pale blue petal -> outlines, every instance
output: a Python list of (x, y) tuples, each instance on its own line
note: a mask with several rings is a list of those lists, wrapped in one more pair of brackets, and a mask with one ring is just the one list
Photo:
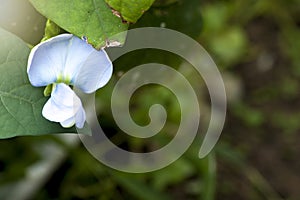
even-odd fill
[(62, 122), (59, 123), (65, 128), (68, 128), (73, 126), (76, 122), (76, 127), (81, 128), (83, 128), (86, 118), (85, 112), (83, 108), (84, 107), (80, 107), (78, 111), (75, 116), (72, 117)]
[(74, 79), (73, 84), (84, 92), (87, 93), (91, 93), (104, 86), (110, 79), (112, 75), (113, 69), (112, 63), (104, 50), (99, 50), (101, 51), (94, 50), (87, 58), (81, 67), (77, 75)]
[(103, 86), (110, 80), (112, 73), (112, 63), (104, 50), (98, 51), (84, 41), (77, 37), (70, 34), (62, 34), (44, 42), (43, 42), (32, 49), (29, 57), (27, 70), (30, 82), (35, 86), (43, 86), (60, 81), (65, 82), (69, 82), (77, 87), (86, 93), (91, 93)]
[(72, 34), (62, 34), (52, 38), (39, 44), (32, 49), (30, 53), (28, 61), (27, 70), (28, 76), (30, 81), (33, 86), (45, 86), (50, 84), (56, 82), (58, 77), (62, 74), (65, 67), (66, 59), (68, 52), (69, 46), (69, 42), (73, 36)]
[(74, 79), (78, 74), (83, 65), (91, 54), (97, 50), (95, 49), (89, 44), (85, 41), (75, 36), (73, 36), (73, 37), (69, 39), (69, 43), (68, 50), (66, 57), (66, 60), (64, 68), (63, 75), (66, 78), (70, 79), (70, 80), (72, 84)]
[(83, 107), (80, 107), (75, 117), (76, 123), (76, 127), (81, 128), (83, 128), (84, 124), (86, 120), (86, 115), (84, 110)]
[(75, 117), (74, 116), (62, 122), (60, 122), (61, 126), (65, 128), (69, 128), (73, 126), (75, 123)]
[(55, 85), (50, 98), (43, 107), (42, 114), (45, 118), (51, 121), (58, 122), (63, 122), (75, 116), (78, 111), (82, 106), (81, 101), (70, 87), (63, 83), (62, 83)]

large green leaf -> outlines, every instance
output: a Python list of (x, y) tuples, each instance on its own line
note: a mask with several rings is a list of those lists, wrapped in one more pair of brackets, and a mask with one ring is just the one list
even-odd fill
[(95, 46), (98, 49), (103, 46), (104, 46), (106, 41), (116, 41), (124, 44), (125, 39), (125, 35), (114, 38), (110, 37), (114, 35), (123, 31), (127, 30), (128, 25), (123, 23), (121, 19), (114, 15), (108, 5), (102, 0), (34, 0), (30, 0), (33, 6), (42, 14), (61, 27), (67, 31), (76, 35), (79, 37), (85, 36), (88, 38), (88, 42)]
[(64, 129), (57, 123), (52, 123), (43, 118), (41, 114), (42, 108), (47, 99), (43, 95), (43, 88), (38, 88), (32, 87), (28, 79), (26, 71), (27, 60), (30, 50), (28, 46), (20, 39), (12, 34), (0, 28), (0, 42), (1, 46), (0, 53), (0, 125), (0, 138), (6, 138), (23, 135), (36, 135), (52, 133), (59, 133), (76, 132), (72, 129)]
[(105, 0), (108, 4), (112, 8), (120, 13), (123, 19), (129, 22), (135, 23), (143, 14), (146, 10), (148, 10), (155, 0)]

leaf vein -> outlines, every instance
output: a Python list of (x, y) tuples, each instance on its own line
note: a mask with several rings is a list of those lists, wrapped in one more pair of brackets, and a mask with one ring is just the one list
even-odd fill
[(27, 129), (14, 115), (10, 110), (8, 106), (4, 103), (3, 97), (1, 96), (0, 98), (3, 106), (7, 112), (7, 114), (8, 112), (10, 116), (11, 114), (11, 116), (23, 129), (27, 131)]

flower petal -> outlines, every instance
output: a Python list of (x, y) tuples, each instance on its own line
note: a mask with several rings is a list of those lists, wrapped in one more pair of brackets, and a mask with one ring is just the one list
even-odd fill
[(71, 34), (62, 34), (39, 44), (32, 49), (28, 61), (27, 71), (30, 81), (33, 86), (45, 86), (52, 83), (62, 82), (69, 83), (74, 85), (86, 93), (90, 93), (95, 91), (106, 84), (111, 77), (113, 68), (112, 67), (112, 63), (104, 50), (98, 51), (85, 41)]
[(63, 71), (63, 75), (65, 78), (69, 78), (71, 82), (75, 82), (73, 80), (78, 74), (83, 65), (92, 53), (98, 51), (95, 49), (89, 44), (85, 41), (75, 36), (73, 36), (73, 37), (69, 39), (68, 51), (67, 52), (65, 63)]
[(72, 127), (75, 123), (75, 117), (74, 116), (62, 122), (59, 123), (62, 125), (62, 127), (67, 128), (68, 128)]
[(59, 123), (65, 128), (68, 128), (73, 126), (76, 122), (76, 127), (81, 128), (83, 128), (86, 118), (85, 112), (83, 108), (84, 107), (80, 107), (78, 111), (75, 116), (74, 118), (74, 116), (62, 122)]
[(51, 121), (58, 122), (63, 122), (75, 116), (77, 112), (81, 109), (83, 109), (82, 106), (81, 102), (79, 98), (74, 92), (71, 88), (63, 83), (62, 83), (55, 85), (50, 98), (43, 107), (42, 114), (45, 118)]
[(74, 85), (81, 90), (86, 93), (91, 93), (104, 86), (110, 79), (112, 75), (113, 69), (112, 63), (109, 58), (105, 51), (103, 50), (98, 51), (94, 49), (94, 50), (86, 59), (77, 75), (74, 79)]
[(86, 115), (84, 110), (83, 107), (80, 107), (75, 117), (76, 122), (76, 126), (79, 128), (83, 128), (84, 124), (86, 120)]
[(57, 79), (61, 74), (64, 68), (66, 60), (66, 56), (68, 52), (69, 41), (74, 36), (71, 34), (63, 34), (52, 38), (39, 44), (32, 49), (29, 56), (28, 60), (27, 71), (30, 81), (33, 86), (44, 86), (48, 85), (57, 81)]

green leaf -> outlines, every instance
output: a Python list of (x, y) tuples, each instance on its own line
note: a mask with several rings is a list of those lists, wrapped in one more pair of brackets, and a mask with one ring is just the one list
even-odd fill
[(121, 19), (114, 15), (108, 5), (102, 0), (84, 0), (86, 1), (78, 0), (29, 0), (32, 4), (39, 12), (64, 29), (69, 32), (80, 37), (84, 36), (88, 38), (88, 42), (98, 49), (104, 46), (107, 41), (116, 41), (124, 44), (125, 39), (125, 35), (120, 36), (112, 38), (115, 34), (128, 30), (128, 25), (123, 23)]
[(27, 60), (30, 50), (28, 46), (20, 39), (12, 34), (0, 28), (0, 42), (1, 46), (0, 55), (0, 78), (1, 82), (0, 87), (0, 138), (6, 138), (24, 135), (38, 135), (52, 133), (66, 133), (75, 132), (74, 129), (64, 129), (57, 123), (53, 123), (43, 118), (41, 114), (43, 105), (44, 105), (48, 98), (43, 96), (43, 88), (36, 88), (31, 85), (28, 79), (26, 70)]
[(129, 22), (134, 23), (142, 16), (145, 11), (149, 9), (152, 4), (153, 4), (154, 0), (105, 0), (108, 4), (112, 8), (120, 13), (123, 19)]

